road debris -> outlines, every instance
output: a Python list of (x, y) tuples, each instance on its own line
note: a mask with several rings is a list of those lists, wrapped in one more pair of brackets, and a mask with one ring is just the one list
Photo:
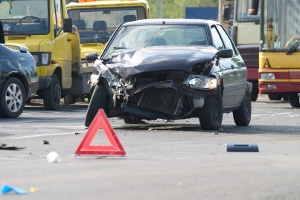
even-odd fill
[(27, 148), (25, 147), (18, 147), (13, 145), (9, 145), (2, 143), (0, 143), (0, 150), (19, 150)]
[(258, 146), (255, 144), (225, 144), (225, 146), (227, 150), (227, 152), (259, 152)]
[(49, 141), (45, 140), (43, 140), (43, 144), (46, 145), (50, 144)]
[(50, 152), (46, 157), (48, 162), (51, 163), (58, 163), (62, 162), (62, 160), (60, 156), (55, 152)]
[(28, 193), (24, 190), (14, 187), (7, 185), (3, 185), (2, 189), (1, 190), (2, 194), (6, 194), (10, 192), (14, 192), (16, 194), (26, 194)]

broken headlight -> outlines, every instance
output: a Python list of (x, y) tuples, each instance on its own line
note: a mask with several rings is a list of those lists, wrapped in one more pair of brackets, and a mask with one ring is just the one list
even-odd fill
[(216, 78), (212, 77), (209, 77), (201, 75), (190, 75), (184, 83), (185, 84), (189, 86), (190, 88), (197, 89), (215, 89), (217, 86), (217, 82)]

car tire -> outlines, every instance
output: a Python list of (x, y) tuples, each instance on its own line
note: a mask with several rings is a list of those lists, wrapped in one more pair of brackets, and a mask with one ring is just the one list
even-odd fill
[(221, 126), (223, 118), (223, 114), (222, 109), (223, 105), (222, 104), (222, 100), (220, 96), (209, 96), (205, 98), (205, 104), (203, 108), (201, 109), (199, 118), (201, 126), (203, 130), (219, 130)]
[(85, 121), (85, 126), (88, 127), (90, 127), (89, 126), (93, 120), (99, 109), (104, 109), (107, 102), (108, 94), (104, 85), (97, 85), (94, 90), (87, 110)]
[(289, 93), (288, 95), (288, 99), (290, 104), (292, 107), (296, 107), (296, 108), (300, 107), (299, 98), (298, 93)]
[(142, 124), (145, 122), (141, 120), (142, 119), (138, 117), (131, 114), (124, 116), (124, 123), (129, 124)]
[(52, 81), (50, 85), (47, 89), (45, 89), (43, 96), (44, 105), (47, 110), (55, 110), (59, 109), (60, 105), (61, 93), (61, 86), (57, 75), (55, 73), (52, 78)]
[(6, 118), (15, 118), (19, 116), (20, 116), (24, 109), (26, 101), (26, 95), (24, 86), (22, 82), (18, 79), (14, 77), (11, 77), (5, 82), (0, 93), (0, 104), (0, 116)]
[(247, 91), (243, 99), (242, 103), (239, 108), (233, 111), (233, 117), (236, 125), (239, 126), (248, 126), (251, 120), (252, 107), (251, 102), (251, 96), (250, 92)]

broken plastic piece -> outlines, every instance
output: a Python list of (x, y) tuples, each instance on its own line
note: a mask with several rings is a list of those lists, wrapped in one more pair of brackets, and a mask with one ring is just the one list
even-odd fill
[(8, 185), (4, 185), (1, 190), (2, 194), (5, 194), (9, 192), (13, 192), (17, 194), (24, 194), (28, 193), (24, 190), (14, 187)]
[(50, 144), (49, 141), (45, 140), (43, 140), (43, 144), (47, 145)]
[(2, 143), (0, 143), (0, 150), (17, 150), (24, 149), (27, 147), (17, 147), (13, 145), (9, 145)]
[(255, 144), (226, 144), (227, 152), (259, 152), (258, 146)]
[(62, 162), (62, 160), (60, 156), (55, 152), (50, 152), (46, 157), (48, 162), (51, 163), (58, 163)]

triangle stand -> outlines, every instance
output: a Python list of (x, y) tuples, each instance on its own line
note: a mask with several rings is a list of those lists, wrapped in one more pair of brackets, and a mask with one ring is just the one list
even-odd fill
[[(96, 115), (89, 127), (84, 137), (78, 147), (75, 153), (75, 154), (79, 155), (83, 154), (88, 155), (86, 154), (93, 155), (120, 155), (122, 156), (126, 154), (124, 149), (108, 120), (106, 115), (103, 109), (99, 109), (99, 110)], [(102, 129), (111, 145), (90, 145), (93, 140), (96, 134), (98, 133), (99, 129)]]

